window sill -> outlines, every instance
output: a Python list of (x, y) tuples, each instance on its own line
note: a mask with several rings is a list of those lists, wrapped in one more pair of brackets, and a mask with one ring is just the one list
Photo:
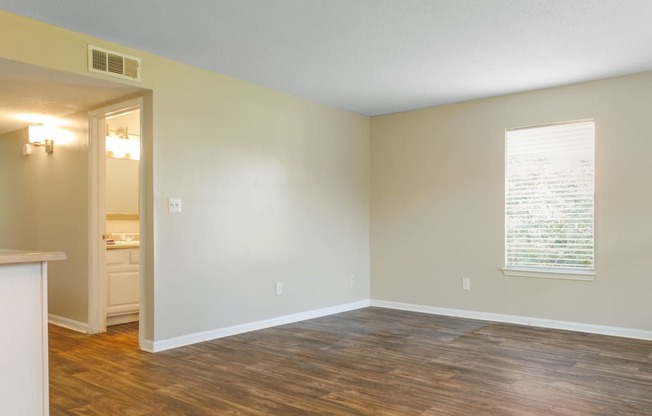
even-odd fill
[(519, 267), (506, 267), (501, 270), (503, 275), (513, 277), (523, 277), (544, 278), (568, 280), (588, 281), (593, 282), (597, 274), (592, 270), (556, 269), (535, 268)]

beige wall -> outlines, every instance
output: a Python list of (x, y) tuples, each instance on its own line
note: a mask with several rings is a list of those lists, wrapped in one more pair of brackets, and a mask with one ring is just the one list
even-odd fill
[[(0, 44), (0, 57), (74, 73), (103, 78), (86, 72), (86, 46), (91, 44), (142, 57), (143, 82), (137, 85), (151, 90), (151, 113), (144, 112), (144, 171), (146, 199), (141, 205), (145, 216), (146, 277), (145, 288), (149, 309), (144, 312), (147, 340), (160, 340), (366, 299), (369, 295), (369, 119), (107, 42), (0, 12), (0, 39), (13, 39)], [(181, 197), (184, 211), (179, 215), (167, 214), (167, 197)], [(285, 294), (274, 296), (274, 281), (284, 281)], [(357, 284), (349, 285), (349, 274), (357, 275)]]
[(42, 148), (35, 147), (31, 156), (23, 156), (22, 147), (27, 141), (27, 128), (0, 136), (0, 193), (2, 197), (0, 208), (0, 247), (29, 250), (66, 251), (67, 261), (50, 263), (48, 293), (49, 313), (83, 323), (87, 323), (88, 309), (88, 257), (87, 242), (88, 232), (87, 209), (87, 143), (86, 118), (82, 113), (65, 119), (67, 127), (62, 128), (62, 139), (56, 142), (54, 153), (47, 155)]
[[(156, 256), (159, 260), (156, 272), (157, 310), (156, 331), (162, 338), (247, 322), (364, 299), (368, 297), (368, 221), (369, 119), (329, 108), (251, 85), (235, 82), (179, 65), (175, 72), (182, 78), (198, 81), (173, 83), (154, 91), (158, 130), (170, 136), (171, 140), (160, 141), (156, 132), (154, 149), (155, 177)], [(167, 214), (167, 197), (182, 198), (183, 215)], [(285, 294), (274, 296), (275, 281), (283, 281)], [(353, 287), (348, 284), (351, 272), (360, 275), (360, 282)], [(184, 106), (193, 110), (185, 113)]]
[(36, 240), (35, 213), (35, 184), (32, 178), (32, 170), (25, 160), (22, 150), (23, 145), (27, 142), (27, 129), (17, 131), (0, 135), (0, 248), (33, 249)]
[[(414, 304), (648, 330), (652, 329), (650, 306), (652, 258), (652, 193), (649, 188), (652, 181), (652, 129), (649, 122), (652, 105), (652, 72), (636, 75), (373, 118), (371, 131), (372, 141), (371, 242), (372, 298)], [(504, 129), (512, 127), (588, 118), (594, 118), (596, 123), (596, 278), (594, 282), (506, 277), (500, 272), (504, 257)], [(462, 277), (472, 278), (472, 291), (462, 291)]]
[(54, 153), (47, 155), (39, 148), (29, 157), (28, 163), (40, 164), (41, 168), (36, 176), (38, 199), (36, 203), (37, 219), (37, 249), (47, 251), (66, 251), (67, 261), (53, 262), (48, 266), (49, 282), (48, 287), (49, 313), (80, 322), (87, 323), (88, 311), (88, 278), (89, 254), (87, 241), (88, 237), (88, 146), (87, 115), (77, 114), (65, 119), (66, 127), (62, 129), (65, 138), (56, 141)]

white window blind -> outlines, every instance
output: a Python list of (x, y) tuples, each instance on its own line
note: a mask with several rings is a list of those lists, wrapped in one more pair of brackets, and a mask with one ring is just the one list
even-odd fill
[(506, 267), (513, 267), (592, 270), (594, 265), (594, 121), (568, 123), (506, 130)]

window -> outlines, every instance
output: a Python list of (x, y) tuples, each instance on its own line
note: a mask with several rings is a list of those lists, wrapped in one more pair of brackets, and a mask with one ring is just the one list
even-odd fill
[[(572, 276), (593, 275), (594, 261), (594, 121), (582, 121), (506, 130), (506, 191), (505, 206), (506, 233), (505, 274), (527, 275), (552, 277), (567, 277), (588, 280), (593, 279)], [(551, 276), (544, 274), (553, 272), (557, 275)], [(513, 273), (518, 270), (525, 273)]]

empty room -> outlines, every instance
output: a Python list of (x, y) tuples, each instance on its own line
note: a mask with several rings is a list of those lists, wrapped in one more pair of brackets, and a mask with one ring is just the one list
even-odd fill
[(652, 162), (652, 48), (652, 2), (645, 0), (304, 0), (88, 1), (0, 0), (0, 415), (249, 415), (526, 415), (652, 415)]

